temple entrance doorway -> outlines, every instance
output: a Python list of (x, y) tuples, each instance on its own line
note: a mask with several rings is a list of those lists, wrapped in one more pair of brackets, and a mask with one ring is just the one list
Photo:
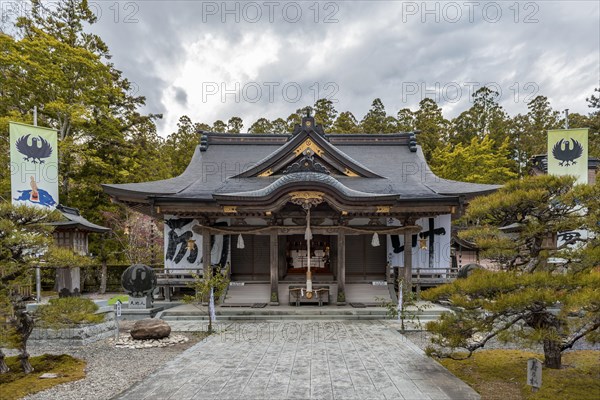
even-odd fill
[[(322, 279), (329, 280), (333, 280), (333, 275), (334, 265), (332, 261), (333, 257), (332, 241), (335, 241), (335, 236), (325, 235), (313, 235), (311, 242), (310, 264), (312, 273), (316, 280)], [(286, 248), (285, 258), (286, 260), (286, 275), (291, 279), (305, 277), (308, 264), (307, 242), (303, 235), (287, 235), (285, 244)]]

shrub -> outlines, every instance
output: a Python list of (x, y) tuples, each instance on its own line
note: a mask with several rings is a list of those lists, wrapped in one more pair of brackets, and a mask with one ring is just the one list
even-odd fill
[(40, 325), (48, 327), (57, 327), (81, 324), (92, 324), (102, 322), (105, 317), (101, 314), (95, 314), (99, 307), (91, 300), (79, 297), (62, 298), (51, 299), (49, 304), (40, 306), (36, 312), (36, 317), (39, 318)]

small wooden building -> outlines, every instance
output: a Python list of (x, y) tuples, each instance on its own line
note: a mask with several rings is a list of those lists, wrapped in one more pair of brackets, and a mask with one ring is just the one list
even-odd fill
[[(63, 218), (59, 221), (52, 223), (55, 227), (53, 234), (55, 244), (60, 247), (68, 248), (81, 255), (88, 255), (88, 237), (90, 233), (105, 233), (110, 231), (110, 228), (105, 227), (94, 224), (83, 217), (80, 213), (78, 209), (64, 206), (59, 204), (56, 209), (61, 212)], [(74, 268), (58, 268), (56, 274), (56, 286), (60, 296), (65, 296), (77, 295), (81, 292), (80, 271), (80, 267)]]

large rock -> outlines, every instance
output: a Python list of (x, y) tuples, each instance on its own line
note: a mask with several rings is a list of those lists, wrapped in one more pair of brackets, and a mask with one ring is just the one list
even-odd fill
[(140, 320), (135, 323), (130, 333), (133, 339), (161, 339), (169, 336), (171, 332), (171, 329), (167, 322), (159, 319), (143, 319), (145, 320)]

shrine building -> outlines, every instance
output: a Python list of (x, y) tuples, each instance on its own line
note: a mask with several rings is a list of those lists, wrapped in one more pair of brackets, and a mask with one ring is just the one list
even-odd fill
[(439, 178), (428, 167), (414, 132), (393, 134), (326, 134), (311, 116), (305, 116), (292, 134), (229, 134), (201, 132), (200, 142), (187, 169), (178, 177), (160, 181), (126, 184), (105, 184), (103, 189), (113, 200), (165, 222), (165, 269), (172, 272), (228, 267), (238, 300), (264, 302), (273, 305), (290, 302), (290, 288), (299, 288), (303, 293), (327, 287), (327, 302), (333, 304), (365, 300), (364, 293), (388, 292), (393, 297), (394, 270), (408, 283), (416, 273), (434, 273), (443, 278), (451, 267), (451, 219), (462, 212), (469, 199), (495, 191), (499, 186), (452, 181)]

